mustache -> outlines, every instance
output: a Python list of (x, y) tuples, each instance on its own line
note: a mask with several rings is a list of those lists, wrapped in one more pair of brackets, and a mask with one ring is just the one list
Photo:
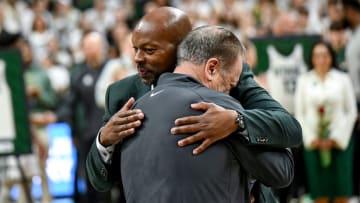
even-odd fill
[(142, 64), (138, 64), (137, 66), (137, 70), (149, 72), (153, 72), (150, 68)]

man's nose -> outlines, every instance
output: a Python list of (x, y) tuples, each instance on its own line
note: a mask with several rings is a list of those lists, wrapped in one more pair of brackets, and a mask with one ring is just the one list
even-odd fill
[(137, 64), (138, 63), (143, 62), (145, 57), (144, 56), (144, 52), (140, 50), (136, 52), (135, 51), (134, 60)]

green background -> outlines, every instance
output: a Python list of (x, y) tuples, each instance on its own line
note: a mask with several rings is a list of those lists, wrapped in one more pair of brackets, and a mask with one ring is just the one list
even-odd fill
[(250, 39), (254, 44), (257, 50), (257, 64), (254, 68), (254, 74), (258, 74), (266, 71), (269, 65), (269, 58), (267, 52), (267, 48), (269, 45), (273, 45), (277, 51), (281, 54), (286, 56), (290, 54), (293, 50), (294, 46), (297, 44), (302, 44), (303, 48), (303, 54), (304, 60), (308, 65), (310, 54), (310, 50), (313, 44), (317, 41), (321, 39), (320, 35), (291, 35), (293, 36), (271, 37), (266, 37), (252, 38)]

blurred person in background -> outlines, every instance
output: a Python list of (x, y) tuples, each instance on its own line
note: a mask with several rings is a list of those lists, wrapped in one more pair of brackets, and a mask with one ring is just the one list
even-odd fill
[(129, 35), (130, 31), (130, 29), (127, 24), (124, 18), (124, 21), (120, 22), (117, 22), (107, 33), (107, 40), (109, 43), (109, 58), (116, 58), (120, 56), (121, 54), (121, 46), (123, 42), (122, 41)]
[(195, 28), (202, 25), (213, 25), (218, 24), (217, 17), (214, 6), (209, 1), (203, 0), (196, 1), (188, 0), (182, 0), (184, 1), (180, 1), (176, 2), (175, 7), (178, 8), (183, 11), (189, 15), (191, 23), (193, 26)]
[(114, 12), (111, 10), (107, 9), (105, 2), (107, 1), (99, 0), (94, 0), (94, 6), (88, 9), (84, 12), (85, 20), (91, 23), (91, 29), (99, 32), (105, 34), (109, 28), (111, 28), (114, 24)]
[(338, 21), (333, 21), (330, 25), (329, 29), (327, 33), (324, 33), (325, 37), (324, 38), (330, 43), (336, 54), (336, 58), (339, 65), (339, 68), (344, 71), (348, 71), (345, 62), (345, 50), (348, 36), (344, 26), (342, 22)]
[[(27, 41), (20, 39), (18, 43), (22, 56), (24, 71), (24, 76), (28, 108), (32, 139), (34, 143), (36, 158), (36, 160), (30, 155), (26, 155), (20, 158), (24, 167), (26, 168), (26, 178), (29, 180), (28, 184), (31, 185), (31, 177), (39, 173), (41, 181), (42, 196), (40, 201), (43, 203), (50, 203), (52, 199), (49, 189), (46, 171), (46, 161), (48, 156), (49, 144), (49, 139), (46, 130), (47, 125), (56, 121), (56, 117), (52, 110), (54, 109), (56, 100), (54, 92), (51, 86), (50, 81), (46, 73), (33, 59), (32, 50), (30, 45)], [(21, 180), (20, 175), (14, 163), (13, 157), (9, 157), (8, 163), (9, 163), (10, 170), (4, 182), (4, 193), (2, 198), (8, 196), (7, 191), (8, 193), (15, 182)], [(26, 201), (25, 189), (20, 187), (21, 191), (19, 195), (19, 201)], [(37, 164), (33, 164), (35, 160)]]
[(276, 4), (275, 0), (259, 0), (252, 10), (254, 16), (255, 16), (257, 28), (257, 35), (260, 36), (268, 35), (271, 31), (271, 26), (272, 28), (273, 21), (278, 15), (279, 10)]
[(46, 55), (51, 56), (55, 63), (69, 69), (71, 68), (73, 64), (73, 60), (70, 54), (67, 49), (64, 49), (64, 48), (60, 46), (58, 38), (56, 36), (52, 36), (48, 42), (47, 47), (46, 46), (47, 51)]
[(12, 46), (16, 41), (19, 38), (20, 34), (21, 33), (13, 33), (9, 32), (5, 26), (5, 19), (3, 7), (0, 6), (0, 46), (5, 47)]
[(324, 16), (323, 19), (325, 25), (327, 29), (330, 29), (331, 25), (332, 24), (336, 22), (342, 22), (344, 17), (344, 13), (342, 9), (341, 0), (328, 0), (327, 3), (327, 15)]
[(40, 15), (45, 22), (45, 24), (49, 27), (46, 27), (50, 30), (52, 30), (52, 27), (49, 26), (53, 26), (53, 16), (49, 9), (49, 0), (32, 0), (34, 1), (30, 1), (30, 6), (31, 4), (30, 11), (29, 13), (28, 11), (24, 17), (26, 22), (24, 25), (27, 26), (26, 29), (26, 35), (30, 34), (31, 30), (32, 32), (32, 27), (36, 17)]
[(72, 1), (73, 0), (55, 0), (55, 8), (53, 12), (53, 23), (52, 27), (59, 37), (60, 45), (61, 43), (61, 48), (68, 48), (67, 44), (69, 35), (74, 29), (76, 29), (79, 24), (81, 13), (78, 9), (73, 6)]
[(67, 46), (71, 55), (73, 63), (76, 65), (82, 63), (84, 60), (84, 54), (82, 50), (82, 40), (84, 35), (92, 30), (91, 27), (91, 22), (87, 21), (84, 14), (82, 12), (82, 14), (78, 23), (79, 23), (76, 28), (71, 31), (67, 36)]
[[(109, 193), (100, 193), (95, 190), (88, 181), (85, 170), (85, 165), (86, 157), (91, 145), (97, 134), (98, 129), (102, 126), (102, 117), (104, 110), (96, 104), (95, 97), (95, 86), (107, 60), (107, 47), (105, 39), (103, 35), (94, 31), (85, 34), (82, 43), (82, 50), (84, 54), (85, 60), (83, 63), (77, 65), (71, 72), (70, 95), (65, 105), (60, 113), (70, 115), (71, 119), (72, 132), (74, 144), (77, 148), (78, 160), (76, 168), (75, 193), (75, 201), (83, 203), (93, 202), (96, 203), (105, 203), (109, 202)], [(78, 181), (81, 179), (85, 181), (86, 189), (85, 193), (83, 195), (78, 187)]]
[(32, 29), (28, 36), (28, 39), (31, 45), (33, 51), (35, 61), (40, 62), (44, 56), (45, 56), (48, 51), (47, 46), (50, 41), (55, 35), (49, 28), (43, 16), (41, 15), (36, 15), (33, 22)]
[(34, 137), (36, 137), (35, 141), (40, 142), (36, 145), (40, 146), (36, 150), (38, 156), (42, 191), (42, 202), (45, 203), (51, 202), (52, 198), (49, 189), (46, 171), (46, 161), (48, 156), (49, 146), (49, 138), (46, 130), (46, 126), (51, 123), (54, 123), (56, 118), (53, 111), (56, 103), (56, 97), (49, 78), (45, 71), (42, 68), (39, 63), (33, 60), (32, 50), (28, 42), (23, 41), (20, 49), (22, 53), (25, 71), (24, 70), (25, 83), (30, 113), (30, 122), (34, 131)]
[(47, 55), (42, 58), (41, 63), (43, 68), (47, 74), (50, 80), (50, 83), (56, 94), (57, 98), (62, 97), (62, 95), (66, 92), (69, 87), (70, 81), (70, 75), (68, 69), (62, 65), (57, 63), (56, 62), (52, 55)]
[(312, 34), (307, 32), (309, 32), (308, 27), (309, 29), (309, 14), (308, 10), (304, 7), (301, 7), (303, 8), (299, 8), (296, 12), (296, 15), (298, 19), (297, 22), (297, 32), (300, 34)]
[(303, 138), (305, 150), (304, 155), (309, 193), (316, 203), (327, 203), (334, 199), (334, 203), (347, 203), (352, 194), (352, 166), (353, 150), (352, 133), (356, 118), (356, 102), (353, 87), (350, 79), (348, 75), (338, 70), (335, 53), (330, 44), (323, 41), (314, 44), (311, 50), (310, 70), (299, 77), (297, 85), (295, 99), (295, 115), (301, 124), (303, 131)]
[(96, 84), (95, 89), (95, 97), (97, 105), (105, 109), (105, 99), (106, 91), (109, 85), (128, 76), (132, 75), (137, 73), (135, 65), (133, 61), (134, 52), (131, 41), (131, 35), (129, 31), (128, 33), (124, 33), (124, 38), (118, 43), (120, 51), (120, 56), (116, 57), (118, 58), (111, 59), (106, 63), (102, 72)]
[(357, 119), (357, 123), (355, 129), (355, 141), (354, 173), (354, 190), (356, 195), (359, 196), (360, 194), (360, 173), (359, 175), (360, 167), (359, 159), (360, 153), (360, 112), (359, 114), (360, 106), (360, 44), (360, 4), (359, 0), (342, 0), (342, 6), (344, 14), (344, 21), (345, 25), (351, 29), (351, 33), (349, 37), (348, 42), (346, 46), (345, 54), (346, 66), (354, 87), (356, 96), (358, 110)]
[(4, 29), (8, 32), (12, 34), (15, 34), (22, 33), (24, 24), (23, 20), (21, 16), (26, 8), (26, 3), (22, 1), (12, 0), (4, 0), (0, 2), (0, 9), (3, 10), (3, 16), (4, 20), (3, 21), (3, 25)]
[(284, 12), (279, 12), (278, 14), (271, 25), (271, 35), (274, 36), (285, 36), (297, 34), (298, 30), (298, 19), (295, 12), (289, 11), (282, 11)]

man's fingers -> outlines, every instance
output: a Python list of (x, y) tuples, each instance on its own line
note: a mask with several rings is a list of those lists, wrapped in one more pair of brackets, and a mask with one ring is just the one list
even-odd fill
[[(189, 134), (198, 133), (196, 132), (200, 131), (200, 126), (196, 124), (192, 124), (186, 123), (188, 125), (184, 126), (179, 126), (171, 128), (171, 134)], [(184, 125), (184, 123), (180, 124), (183, 125)]]
[[(117, 132), (113, 132), (111, 138), (107, 141), (111, 142), (111, 146), (113, 144), (117, 144), (125, 138), (134, 134), (135, 133), (135, 129), (133, 128), (129, 129), (116, 133)], [(108, 146), (110, 145), (106, 145), (104, 146)]]
[(201, 133), (197, 133), (197, 134), (190, 136), (178, 141), (178, 146), (183, 147), (187, 145), (192, 144), (204, 139), (204, 137)]
[(186, 125), (198, 123), (201, 119), (201, 115), (197, 116), (190, 116), (179, 118), (175, 120), (175, 125), (177, 126)]
[(193, 150), (193, 154), (196, 155), (200, 154), (201, 153), (209, 147), (213, 142), (211, 139), (205, 139), (200, 146), (199, 146)]
[(113, 116), (121, 117), (125, 117), (136, 114), (142, 113), (143, 112), (139, 109), (131, 109), (133, 110), (128, 110), (124, 111), (120, 110)]
[(135, 133), (135, 129), (134, 128), (130, 128), (130, 129), (125, 130), (117, 133), (117, 135), (120, 139), (121, 137), (121, 140), (129, 136), (134, 134)]
[(137, 128), (137, 127), (141, 126), (141, 121), (137, 120), (139, 121), (135, 121), (130, 123), (119, 125), (115, 125), (113, 129), (113, 132), (117, 133), (120, 132), (133, 128)]
[(123, 111), (130, 110), (134, 103), (135, 103), (135, 100), (132, 96), (124, 105), (120, 110), (121, 111)]
[(214, 105), (213, 103), (203, 102), (199, 102), (197, 103), (191, 104), (191, 108), (195, 110), (200, 110), (205, 111), (207, 110)]
[(113, 124), (117, 125), (121, 125), (126, 124), (140, 120), (142, 120), (144, 118), (144, 114), (142, 113), (136, 113), (134, 114), (129, 114), (131, 115), (127, 114), (126, 116), (117, 116), (112, 118), (113, 122)]

